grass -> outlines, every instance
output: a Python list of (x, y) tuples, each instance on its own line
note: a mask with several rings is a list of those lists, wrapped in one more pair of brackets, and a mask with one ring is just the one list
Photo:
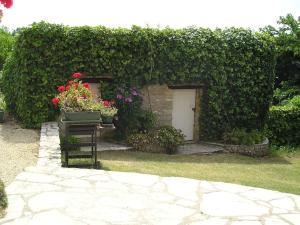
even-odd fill
[(172, 155), (156, 154), (137, 152), (123, 152), (109, 151), (100, 153), (98, 156), (104, 170), (131, 172), (135, 172), (159, 175), (160, 176), (174, 176), (192, 178), (202, 180), (218, 181), (227, 182), (263, 188), (296, 194), (300, 194), (300, 151), (283, 151), (276, 149), (271, 156), (260, 158), (253, 158), (245, 156), (230, 154), (196, 155)]

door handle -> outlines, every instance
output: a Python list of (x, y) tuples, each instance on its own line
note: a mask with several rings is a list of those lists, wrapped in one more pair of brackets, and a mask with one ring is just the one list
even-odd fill
[(193, 107), (192, 110), (195, 111), (195, 107)]

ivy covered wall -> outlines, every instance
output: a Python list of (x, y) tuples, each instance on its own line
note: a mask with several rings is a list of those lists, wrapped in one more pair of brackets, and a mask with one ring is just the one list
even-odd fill
[(273, 91), (273, 87), (275, 60), (275, 48), (272, 38), (266, 34), (256, 33), (249, 30), (233, 28), (213, 31), (209, 29), (198, 28), (176, 29), (160, 29), (133, 27), (129, 29), (115, 29), (103, 27), (67, 27), (42, 22), (23, 29), (18, 34), (13, 53), (5, 66), (3, 78), (5, 95), (9, 110), (13, 113), (28, 127), (38, 127), (44, 121), (54, 119), (58, 112), (53, 107), (50, 100), (56, 93), (57, 86), (67, 81), (73, 72), (83, 72), (90, 76), (97, 76), (106, 74), (113, 75), (115, 87), (122, 84), (141, 87), (146, 84), (164, 83), (173, 84), (201, 83), (205, 85), (204, 94), (201, 108), (203, 109), (201, 120), (203, 135), (208, 138), (219, 138), (225, 130), (234, 127), (260, 128), (264, 125)]

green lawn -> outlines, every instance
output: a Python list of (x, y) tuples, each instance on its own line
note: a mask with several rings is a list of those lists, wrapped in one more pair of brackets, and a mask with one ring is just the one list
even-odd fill
[(133, 152), (104, 152), (98, 155), (104, 170), (135, 172), (153, 174), (163, 176), (176, 176), (185, 177), (203, 180), (220, 181), (240, 184), (292, 193), (300, 194), (300, 154), (275, 156), (264, 158), (252, 158), (244, 156), (229, 154), (197, 155), (191, 155), (187, 156), (181, 155), (168, 155)]
[(103, 169), (114, 171), (135, 172), (159, 175), (160, 176), (175, 176), (191, 178), (202, 180), (219, 181), (240, 184), (286, 192), (300, 194), (300, 153), (278, 155), (261, 158), (254, 158), (232, 154), (195, 155), (170, 155), (156, 154), (137, 152), (123, 152), (109, 151), (98, 154)]

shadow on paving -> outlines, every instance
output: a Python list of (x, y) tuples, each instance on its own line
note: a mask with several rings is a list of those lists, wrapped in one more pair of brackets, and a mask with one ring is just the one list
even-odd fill
[(198, 154), (190, 155), (172, 155), (153, 153), (146, 153), (131, 151), (107, 151), (98, 153), (98, 158), (104, 160), (116, 161), (135, 162), (149, 162), (184, 163), (208, 164), (213, 163), (236, 164), (292, 164), (283, 157), (275, 156), (268, 156), (260, 158), (253, 158), (248, 156), (244, 156), (235, 154), (215, 153), (208, 155), (202, 155)]

